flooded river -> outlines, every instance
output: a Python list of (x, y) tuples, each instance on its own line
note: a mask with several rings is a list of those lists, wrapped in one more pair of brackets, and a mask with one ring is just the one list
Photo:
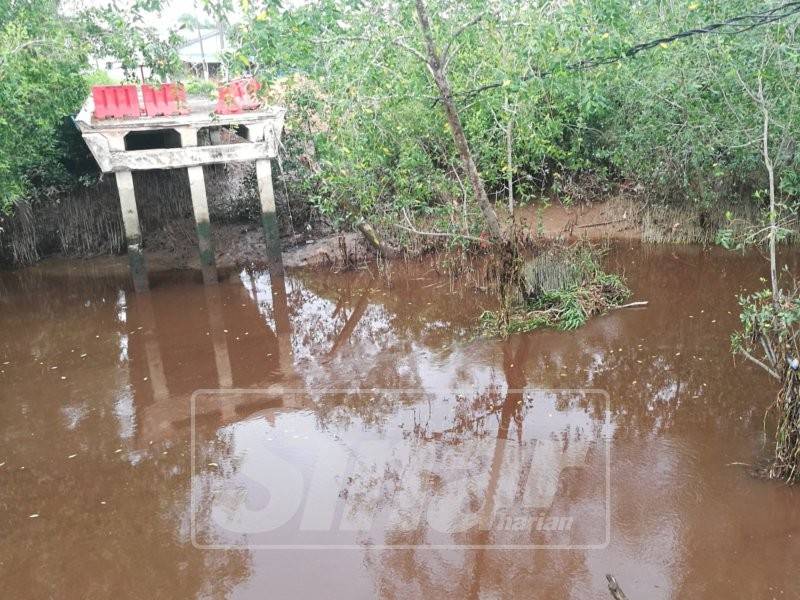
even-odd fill
[(359, 273), (233, 271), (217, 286), (204, 288), (193, 273), (153, 273), (151, 294), (134, 295), (124, 270), (100, 270), (96, 261), (47, 263), (23, 271), (0, 273), (0, 597), (9, 599), (206, 598), (609, 598), (604, 574), (614, 574), (630, 598), (800, 598), (800, 491), (754, 479), (745, 467), (764, 456), (762, 418), (771, 398), (771, 382), (753, 367), (731, 359), (729, 336), (738, 323), (735, 296), (767, 273), (763, 259), (689, 247), (616, 246), (607, 261), (625, 274), (637, 300), (649, 300), (648, 308), (614, 311), (571, 333), (542, 331), (497, 341), (475, 338), (474, 323), (492, 299), (439, 276), (429, 263), (393, 265), (389, 277)]

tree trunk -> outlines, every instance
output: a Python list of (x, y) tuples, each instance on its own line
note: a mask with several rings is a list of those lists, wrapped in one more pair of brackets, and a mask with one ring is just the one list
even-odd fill
[(769, 197), (770, 211), (769, 222), (770, 228), (769, 241), (770, 263), (770, 274), (773, 298), (773, 305), (777, 311), (779, 303), (779, 289), (777, 273), (776, 245), (777, 229), (777, 221), (775, 197), (775, 186), (774, 167), (770, 157), (768, 140), (769, 134), (769, 113), (763, 98), (761, 91), (762, 107), (764, 117), (763, 146), (763, 157), (768, 174), (769, 180)]
[(464, 133), (462, 125), (452, 97), (452, 90), (443, 67), (442, 61), (434, 41), (427, 10), (424, 0), (416, 0), (416, 10), (426, 46), (427, 64), (436, 84), (451, 132), (462, 162), (485, 220), (491, 238), (495, 241), (503, 241), (503, 233), (495, 211), (488, 198), (483, 180), (478, 170)]
[(382, 240), (380, 238), (372, 226), (364, 221), (360, 221), (356, 226), (370, 245), (384, 256), (387, 258), (395, 258), (401, 255), (401, 252), (397, 249), (387, 244)]
[(208, 65), (207, 63), (204, 48), (202, 32), (201, 28), (198, 26), (197, 30), (198, 36), (198, 40), (201, 54), (201, 58), (203, 67), (203, 72), (204, 80), (208, 81), (209, 75)]
[(780, 291), (778, 287), (778, 262), (775, 247), (778, 235), (778, 225), (777, 220), (778, 216), (775, 211), (775, 168), (769, 155), (769, 110), (764, 94), (764, 83), (759, 74), (758, 81), (758, 99), (764, 118), (764, 127), (762, 152), (764, 156), (764, 165), (769, 176), (769, 275), (772, 286), (772, 304), (777, 314), (778, 308)]
[(508, 194), (508, 204), (509, 214), (513, 220), (514, 209), (513, 168), (513, 118), (509, 113), (506, 131), (506, 140), (507, 166), (508, 172), (507, 176)]

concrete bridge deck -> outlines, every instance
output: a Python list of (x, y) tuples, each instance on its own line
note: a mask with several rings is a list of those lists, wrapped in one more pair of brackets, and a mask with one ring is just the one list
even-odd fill
[[(140, 292), (149, 289), (146, 262), (142, 247), (141, 232), (132, 175), (134, 170), (187, 168), (193, 209), (197, 230), (201, 263), (205, 283), (216, 283), (217, 276), (210, 230), (209, 211), (202, 165), (240, 161), (255, 161), (264, 230), (269, 262), (280, 263), (280, 245), (272, 180), (271, 160), (277, 156), (286, 111), (280, 107), (269, 107), (232, 114), (214, 114), (214, 103), (201, 98), (187, 98), (188, 114), (98, 119), (94, 117), (94, 103), (91, 95), (74, 121), (103, 173), (114, 173), (118, 188), (131, 270), (135, 289)], [(225, 130), (236, 131), (236, 136), (226, 135)]]

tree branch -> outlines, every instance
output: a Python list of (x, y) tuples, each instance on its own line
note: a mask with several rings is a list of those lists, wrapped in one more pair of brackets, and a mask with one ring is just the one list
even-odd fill
[(392, 43), (400, 48), (405, 50), (427, 65), (428, 61), (427, 59), (421, 52), (409, 45), (400, 38), (395, 38), (397, 39), (392, 40)]
[(441, 232), (433, 232), (421, 231), (409, 226), (406, 226), (396, 223), (392, 225), (398, 228), (418, 235), (436, 237), (444, 237), (462, 239), (484, 243), (491, 243), (491, 240), (476, 237), (457, 233)]
[(780, 377), (777, 372), (742, 348), (739, 348), (738, 351), (746, 358), (752, 362), (760, 367), (773, 377), (778, 380), (780, 380)]
[(468, 29), (480, 22), (487, 14), (486, 12), (482, 12), (470, 21), (458, 28), (454, 33), (442, 52), (442, 58), (445, 63), (447, 63), (451, 48), (458, 37), (464, 33)]

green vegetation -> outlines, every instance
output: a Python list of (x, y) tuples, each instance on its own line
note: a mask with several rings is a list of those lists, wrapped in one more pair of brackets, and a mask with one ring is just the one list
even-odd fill
[[(752, 0), (664, 3), (593, 0), (524, 3), (436, 0), (427, 3), (437, 45), (450, 50), (446, 69), (463, 127), (490, 196), (500, 203), (553, 197), (570, 203), (576, 194), (574, 182), (587, 174), (604, 189), (626, 179), (640, 185), (643, 201), (688, 205), (700, 213), (718, 204), (763, 206), (766, 181), (758, 145), (762, 113), (746, 91), (755, 92), (759, 76), (774, 119), (777, 188), (789, 209), (796, 209), (799, 175), (796, 142), (800, 127), (797, 111), (800, 59), (795, 18), (732, 35), (710, 35), (658, 45), (627, 60), (580, 71), (567, 68), (582, 59), (617, 54), (635, 43), (764, 9), (764, 3)], [(453, 141), (437, 91), (423, 56), (425, 49), (412, 1), (391, 5), (323, 0), (285, 11), (276, 3), (248, 3), (248, 16), (235, 30), (239, 49), (230, 67), (244, 70), (254, 61), (256, 73), (283, 91), (282, 98), (290, 107), (290, 133), (315, 150), (312, 168), (305, 164), (293, 193), (306, 195), (330, 221), (351, 222), (366, 217), (378, 225), (416, 227), (474, 236), (486, 229)], [(470, 94), (486, 83), (497, 87)]]
[(520, 273), (522, 298), (511, 300), (507, 306), (498, 311), (485, 311), (481, 317), (481, 325), (486, 333), (504, 335), (544, 328), (553, 328), (561, 330), (574, 330), (585, 324), (589, 317), (600, 314), (623, 303), (631, 294), (620, 276), (603, 272), (600, 263), (601, 253), (587, 244), (581, 243), (566, 247), (555, 246), (549, 248), (533, 259), (525, 261)]
[(109, 83), (106, 74), (94, 70), (90, 57), (119, 57), (129, 74), (133, 74), (140, 63), (149, 65), (157, 78), (177, 73), (180, 67), (175, 50), (179, 38), (174, 32), (162, 40), (152, 28), (143, 25), (142, 15), (159, 7), (159, 2), (138, 1), (126, 11), (111, 7), (89, 9), (82, 11), (68, 10), (57, 0), (0, 0), (0, 215), (10, 212), (19, 199), (46, 196), (55, 188), (77, 184), (76, 175), (67, 167), (73, 156), (80, 153), (68, 118), (78, 111), (93, 83)]
[(60, 19), (55, 12), (55, 2), (16, 2), (0, 0), (0, 110), (0, 214), (9, 210), (15, 201), (30, 191), (31, 186), (45, 187), (62, 182), (67, 177), (63, 163), (64, 137), (57, 134), (64, 120), (78, 108), (85, 98), (88, 89), (83, 73), (86, 63), (86, 47), (73, 37), (71, 21)]
[(769, 477), (793, 483), (800, 481), (800, 374), (798, 336), (800, 332), (800, 293), (795, 289), (790, 292), (782, 291), (776, 301), (769, 289), (741, 296), (739, 300), (742, 311), (740, 317), (742, 329), (732, 335), (732, 346), (735, 353), (752, 361), (778, 381), (778, 391), (775, 402), (769, 409), (774, 412), (776, 422), (774, 456), (765, 470)]
[[(750, 98), (760, 78), (773, 120), (776, 188), (788, 213), (797, 210), (800, 176), (797, 148), (800, 59), (796, 16), (730, 35), (707, 35), (661, 44), (625, 60), (576, 68), (583, 61), (617, 55), (639, 42), (765, 9), (763, 1), (749, 0), (664, 3), (597, 0), (514, 2), (429, 0), (430, 28), (464, 133), (489, 198), (499, 207), (548, 198), (569, 202), (609, 191), (623, 181), (638, 185), (642, 201), (692, 206), (698, 214), (721, 205), (764, 206), (766, 182), (758, 144), (761, 110)], [(285, 176), (288, 194), (306, 199), (333, 225), (351, 226), (366, 217), (384, 235), (407, 236), (409, 230), (429, 230), (476, 238), (487, 229), (487, 211), (481, 206), (454, 143), (439, 91), (432, 78), (414, 1), (384, 4), (351, 0), (316, 0), (286, 9), (278, 0), (242, 1), (237, 9), (244, 17), (229, 23), (232, 4), (207, 0), (202, 6), (229, 32), (227, 66), (232, 74), (251, 72), (269, 86), (267, 92), (289, 106)], [(48, 136), (65, 116), (75, 111), (87, 87), (88, 55), (117, 57), (131, 76), (141, 62), (151, 67), (156, 79), (181, 73), (175, 50), (180, 29), (190, 39), (203, 19), (192, 15), (165, 38), (144, 25), (143, 15), (160, 7), (160, 0), (139, 0), (126, 9), (110, 7), (66, 14), (57, 0), (0, 0), (3, 138), (0, 150), (0, 178), (4, 208), (49, 179), (63, 180), (58, 163), (69, 149)], [(32, 107), (29, 101), (34, 90), (48, 100)], [(191, 89), (205, 93), (208, 86), (196, 82)], [(37, 113), (21, 120), (21, 110)]]

